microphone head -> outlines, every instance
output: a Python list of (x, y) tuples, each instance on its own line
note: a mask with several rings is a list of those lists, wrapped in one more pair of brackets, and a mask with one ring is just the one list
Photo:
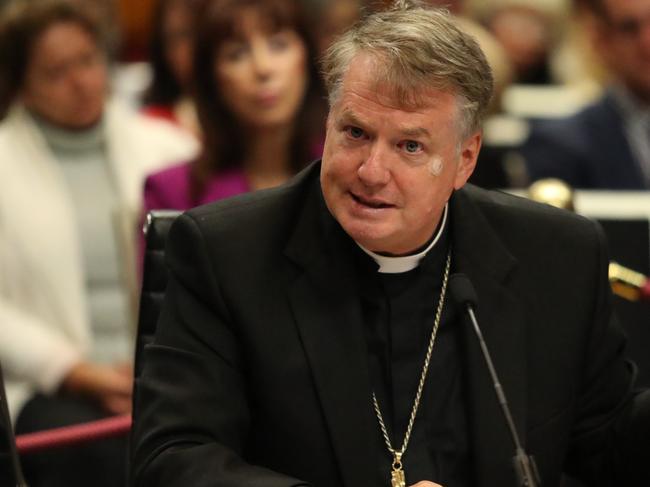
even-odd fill
[(459, 305), (464, 306), (469, 306), (476, 309), (478, 302), (477, 296), (471, 280), (464, 274), (457, 273), (450, 276), (449, 281), (449, 290), (453, 300)]

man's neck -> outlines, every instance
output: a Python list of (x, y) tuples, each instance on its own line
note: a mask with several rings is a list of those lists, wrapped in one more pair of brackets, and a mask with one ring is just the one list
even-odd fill
[(435, 248), (444, 233), (447, 226), (448, 208), (448, 203), (444, 209), (441, 221), (436, 230), (429, 241), (423, 246), (406, 255), (396, 256), (385, 255), (368, 250), (358, 243), (356, 244), (379, 265), (378, 273), (400, 273), (407, 272), (417, 267), (430, 251)]

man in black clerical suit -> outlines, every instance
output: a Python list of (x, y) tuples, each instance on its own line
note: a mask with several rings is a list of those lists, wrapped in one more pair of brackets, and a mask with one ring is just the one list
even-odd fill
[(623, 356), (624, 339), (612, 315), (607, 277), (607, 253), (599, 227), (582, 217), (506, 195), (466, 186), (481, 144), (480, 120), (490, 97), (492, 81), (488, 65), (475, 41), (457, 29), (448, 14), (399, 2), (391, 11), (371, 15), (334, 43), (322, 63), (331, 104), (323, 157), (287, 185), (193, 209), (179, 218), (171, 230), (167, 252), (171, 276), (154, 344), (146, 349), (143, 374), (136, 384), (133, 460), (134, 486), (382, 487), (392, 485), (463, 487), (504, 487), (517, 485), (512, 465), (514, 449), (476, 339), (461, 311), (446, 294), (450, 274), (463, 273), (472, 281), (480, 302), (477, 314), (526, 451), (535, 457), (543, 486), (557, 486), (564, 471), (594, 486), (650, 486), (650, 396), (634, 391), (634, 368)]

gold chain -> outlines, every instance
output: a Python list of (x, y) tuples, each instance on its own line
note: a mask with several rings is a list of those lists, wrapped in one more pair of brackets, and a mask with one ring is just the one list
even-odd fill
[(427, 374), (431, 356), (437, 333), (441, 320), (445, 299), (450, 268), (451, 258), (451, 250), (449, 250), (447, 256), (441, 291), (437, 308), (433, 327), (428, 345), (426, 354), (413, 406), (401, 449), (397, 450), (393, 449), (374, 390), (372, 396), (373, 404), (377, 419), (382, 432), (385, 443), (389, 452), (393, 455), (392, 474), (392, 487), (405, 485), (404, 473), (402, 466), (402, 457), (406, 450), (409, 442), (412, 430), (419, 406), (423, 389), (425, 384)]

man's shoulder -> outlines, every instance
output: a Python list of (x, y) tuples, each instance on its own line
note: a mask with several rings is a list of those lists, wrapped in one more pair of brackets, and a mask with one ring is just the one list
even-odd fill
[(234, 239), (243, 242), (252, 239), (259, 242), (274, 235), (282, 235), (290, 231), (310, 196), (314, 196), (318, 189), (318, 167), (311, 165), (287, 183), (279, 187), (242, 194), (196, 207), (185, 213), (186, 217), (193, 219), (207, 238)]
[(582, 230), (593, 234), (594, 222), (576, 213), (531, 200), (525, 197), (500, 191), (483, 189), (468, 183), (462, 190), (465, 196), (475, 204), (490, 223), (505, 232), (518, 233), (525, 233), (531, 235), (546, 235), (549, 239), (562, 234), (577, 234)]
[(498, 242), (497, 248), (502, 248), (522, 266), (542, 272), (553, 267), (580, 267), (589, 266), (607, 250), (602, 230), (597, 223), (572, 212), (529, 200), (515, 195), (466, 186), (462, 193), (464, 204), (456, 206), (463, 211), (456, 213), (462, 220), (461, 227), (473, 237), (469, 245), (473, 246), (483, 238), (487, 242)]

